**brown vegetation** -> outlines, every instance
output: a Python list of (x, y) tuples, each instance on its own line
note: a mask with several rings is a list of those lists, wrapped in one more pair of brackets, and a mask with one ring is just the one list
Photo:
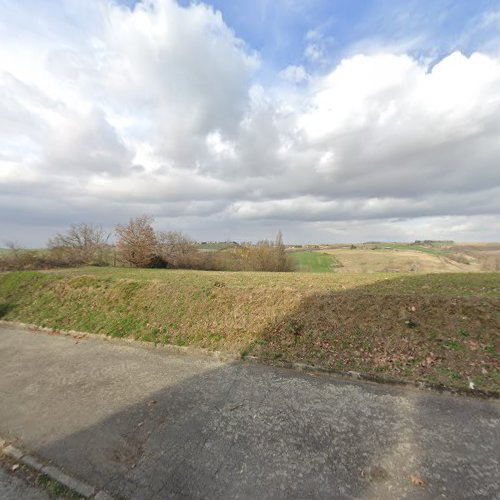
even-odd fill
[(132, 218), (127, 225), (117, 225), (115, 230), (119, 238), (116, 246), (119, 256), (123, 262), (135, 267), (153, 267), (154, 260), (157, 256), (157, 239), (154, 230), (152, 226), (153, 218), (147, 215)]
[(293, 270), (293, 262), (286, 250), (285, 246), (283, 242), (281, 232), (279, 232), (274, 242), (266, 240), (261, 241), (254, 245), (250, 244), (244, 244), (232, 247), (218, 252), (205, 254), (204, 258), (205, 262), (204, 269), (216, 270), (249, 271), (288, 272)]
[(108, 247), (107, 242), (110, 236), (110, 233), (105, 233), (101, 227), (83, 223), (77, 225), (73, 225), (64, 233), (60, 233), (49, 240), (48, 246), (54, 260), (64, 262), (74, 262), (75, 264), (102, 265), (105, 263), (105, 252)]
[(186, 268), (196, 268), (197, 259), (196, 258), (197, 251), (196, 244), (193, 240), (179, 231), (157, 232), (157, 256), (165, 263), (165, 267)]
[(487, 271), (500, 271), (500, 244), (496, 243), (485, 243), (479, 244), (456, 245), (450, 248), (455, 252), (465, 254), (468, 258), (473, 259), (478, 262), (482, 270)]
[(77, 262), (70, 260), (64, 260), (59, 256), (54, 254), (50, 251), (43, 253), (37, 251), (18, 248), (14, 251), (10, 250), (0, 257), (0, 271), (12, 271), (35, 270), (51, 269), (65, 267), (72, 267), (83, 264), (81, 262)]
[(118, 225), (115, 230), (119, 236), (117, 248), (120, 259), (125, 263), (134, 267), (160, 267), (206, 270), (253, 271), (264, 271), (283, 272), (292, 270), (292, 264), (283, 242), (281, 232), (279, 232), (274, 242), (266, 241), (261, 241), (254, 245), (250, 244), (235, 245), (229, 248), (214, 252), (202, 252), (197, 249), (195, 242), (181, 232), (176, 231), (162, 232), (155, 233), (152, 224), (154, 219), (148, 215), (131, 219), (126, 226)]

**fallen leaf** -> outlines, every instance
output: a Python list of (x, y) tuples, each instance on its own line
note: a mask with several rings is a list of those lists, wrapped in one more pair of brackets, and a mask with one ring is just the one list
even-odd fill
[(420, 477), (417, 475), (410, 475), (411, 483), (412, 481), (413, 485), (421, 487), (425, 484), (421, 477)]

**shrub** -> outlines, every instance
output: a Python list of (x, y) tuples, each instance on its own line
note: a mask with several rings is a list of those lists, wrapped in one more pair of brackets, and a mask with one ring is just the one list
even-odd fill
[(202, 260), (195, 254), (202, 253), (197, 250), (195, 242), (190, 238), (179, 231), (168, 231), (166, 232), (158, 232), (156, 237), (157, 239), (157, 249), (158, 257), (167, 263), (167, 267), (188, 268), (195, 268)]
[(105, 252), (108, 247), (107, 243), (110, 233), (105, 233), (101, 227), (83, 223), (77, 225), (73, 225), (64, 233), (60, 233), (49, 240), (48, 246), (56, 260), (71, 262), (75, 265), (83, 264), (96, 265), (101, 265), (106, 264)]

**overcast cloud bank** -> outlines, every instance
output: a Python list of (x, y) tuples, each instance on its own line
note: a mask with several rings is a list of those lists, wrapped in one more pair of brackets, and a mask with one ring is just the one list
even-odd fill
[(27, 17), (19, 2), (4, 2), (0, 7), (0, 203), (2, 238), (40, 245), (57, 229), (82, 221), (110, 226), (139, 214), (152, 213), (162, 228), (182, 229), (198, 239), (255, 239), (272, 236), (281, 227), (288, 241), (354, 241), (380, 239), (451, 238), (458, 240), (497, 240), (500, 232), (500, 61), (498, 53), (450, 53), (433, 64), (399, 53), (354, 54), (346, 58), (326, 73), (308, 74), (302, 66), (282, 68), (273, 83), (260, 83), (261, 56), (234, 34), (217, 11), (201, 3), (183, 8), (171, 0), (148, 0), (131, 9), (106, 0), (60, 2), (33, 2)]

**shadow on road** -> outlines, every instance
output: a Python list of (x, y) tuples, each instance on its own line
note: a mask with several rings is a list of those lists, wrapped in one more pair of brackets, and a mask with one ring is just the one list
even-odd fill
[[(52, 441), (36, 450), (43, 456), (51, 459), (89, 481), (120, 497), (138, 499), (167, 498), (434, 498), (442, 494), (461, 499), (491, 486), (497, 436), (486, 426), (465, 433), (465, 443), (457, 433), (462, 425), (463, 402), (458, 399), (424, 395), (379, 386), (361, 385), (295, 373), (288, 370), (234, 363), (215, 368), (150, 394), (142, 400), (59, 440)], [(499, 417), (480, 402), (466, 401), (472, 405), (465, 413), (470, 422)], [(424, 488), (411, 484), (411, 475), (424, 478)], [(89, 407), (75, 410), (88, 412), (90, 422), (93, 409)], [(476, 475), (481, 466), (484, 470), (484, 477)]]
[(398, 414), (390, 403), (381, 410), (371, 399), (364, 400), (361, 389), (348, 385), (333, 385), (324, 380), (311, 379), (283, 370), (273, 371), (237, 363), (209, 371), (148, 395), (145, 399), (82, 430), (39, 449), (41, 456), (53, 458), (62, 465), (115, 494), (128, 498), (320, 498), (361, 497), (372, 480), (383, 482), (393, 474), (377, 464), (387, 448), (394, 446), (398, 438), (391, 430), (398, 425)]

